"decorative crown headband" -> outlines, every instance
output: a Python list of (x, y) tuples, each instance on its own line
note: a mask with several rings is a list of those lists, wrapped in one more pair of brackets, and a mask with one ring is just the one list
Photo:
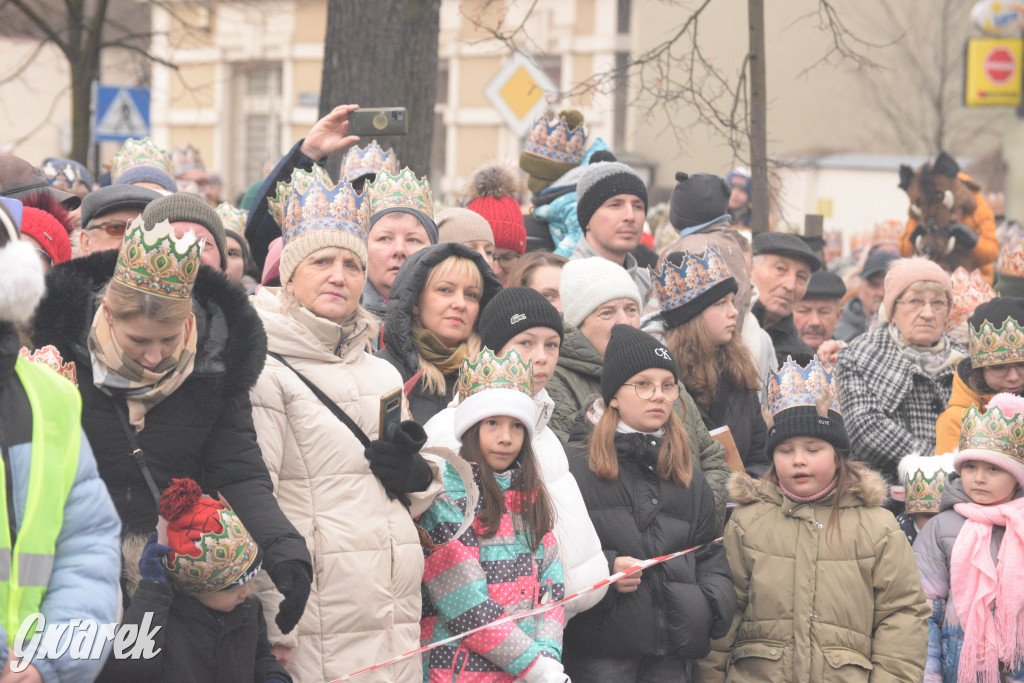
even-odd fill
[(384, 170), (396, 175), (399, 171), (397, 156), (393, 150), (383, 150), (374, 139), (364, 148), (353, 146), (345, 155), (341, 164), (341, 176), (346, 182), (351, 182), (362, 176), (369, 174), (376, 174)]
[(198, 169), (205, 169), (199, 150), (190, 144), (183, 148), (173, 148), (171, 155), (171, 159), (173, 170), (173, 175), (178, 176), (191, 170)]
[(905, 488), (905, 513), (910, 514), (924, 513), (937, 514), (940, 510), (940, 502), (947, 475), (955, 470), (953, 453), (941, 455), (920, 456), (913, 454), (905, 456), (899, 463), (899, 474)]
[(139, 139), (129, 138), (114, 157), (110, 169), (111, 181), (115, 180), (128, 169), (140, 166), (148, 166), (158, 168), (173, 177), (174, 168), (170, 157), (166, 151), (155, 144), (149, 137)]
[(524, 151), (539, 156), (563, 163), (580, 164), (583, 159), (587, 133), (582, 123), (582, 115), (574, 126), (566, 117), (572, 112), (562, 112), (557, 118), (553, 119), (543, 116), (536, 120), (528, 133), (524, 146)]
[(991, 404), (987, 411), (981, 414), (973, 404), (964, 416), (959, 444), (959, 452), (973, 449), (992, 451), (1004, 454), (1024, 463), (1024, 413), (1017, 413), (1007, 418), (999, 407)]
[(533, 395), (533, 362), (524, 362), (515, 349), (511, 349), (504, 355), (498, 355), (485, 347), (480, 352), (473, 363), (468, 359), (464, 361), (460, 370), (458, 392), (460, 403), (473, 395), (488, 389), (504, 388), (521, 392), (532, 399)]
[(975, 328), (970, 324), (969, 349), (973, 367), (980, 368), (996, 365), (1018, 362), (1024, 362), (1024, 327), (1018, 321), (1008, 317), (1001, 326), (996, 327), (989, 321), (983, 321), (979, 328)]
[(828, 371), (816, 357), (806, 367), (802, 367), (788, 356), (778, 373), (769, 370), (766, 386), (768, 412), (774, 416), (787, 409), (801, 406), (814, 407), (822, 417), (826, 417), (830, 409), (841, 416), (838, 388), (834, 372)]
[(19, 357), (29, 361), (48, 366), (59, 374), (67, 379), (77, 386), (77, 371), (75, 361), (69, 361), (65, 363), (58, 349), (52, 345), (46, 345), (31, 352), (26, 346), (19, 349)]
[(40, 169), (40, 170), (50, 185), (69, 190), (73, 188), (75, 182), (85, 182), (79, 169), (70, 163), (56, 164), (52, 161), (47, 161)]
[(222, 202), (216, 208), (216, 213), (220, 216), (224, 228), (232, 230), (244, 237), (245, 230), (248, 217), (248, 211), (237, 208), (226, 202)]
[(166, 219), (147, 230), (140, 215), (128, 227), (116, 264), (113, 279), (142, 292), (173, 299), (189, 299), (199, 269), (204, 241), (197, 239), (195, 233), (191, 230), (180, 238), (176, 237), (173, 228)]
[(951, 284), (953, 291), (953, 297), (950, 313), (947, 319), (945, 330), (949, 332), (968, 319), (979, 305), (988, 301), (998, 296), (979, 269), (975, 269), (969, 273), (962, 267), (958, 267), (951, 276)]
[(370, 218), (387, 209), (405, 208), (413, 209), (433, 220), (433, 205), (431, 189), (427, 177), (420, 181), (410, 169), (404, 167), (398, 174), (382, 169), (376, 176), (375, 180), (366, 187), (364, 195), (369, 204), (368, 211)]
[(871, 233), (870, 244), (875, 245), (889, 243), (898, 243), (904, 232), (905, 228), (902, 221), (892, 220), (884, 220), (876, 223), (873, 228)]
[(367, 218), (366, 203), (362, 201), (350, 184), (342, 182), (334, 186), (326, 171), (315, 164), (311, 172), (296, 168), (289, 181), (278, 183), (275, 194), (268, 199), (268, 208), (281, 227), (285, 244), (302, 234), (316, 230), (330, 229), (350, 232), (365, 242), (367, 235)]
[(660, 274), (651, 269), (654, 284), (662, 311), (672, 310), (692, 301), (719, 283), (731, 277), (724, 259), (715, 247), (709, 245), (702, 255), (687, 251), (680, 252), (683, 258), (678, 266), (666, 259)]
[(1016, 277), (1024, 277), (1024, 241), (1020, 240), (1005, 243), (1001, 248), (998, 261), (1000, 274)]

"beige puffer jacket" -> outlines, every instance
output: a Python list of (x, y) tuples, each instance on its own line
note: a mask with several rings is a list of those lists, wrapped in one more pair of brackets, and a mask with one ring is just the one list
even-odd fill
[[(281, 597), (263, 572), (257, 585), (264, 606), (271, 644), (293, 647), (289, 670), (297, 683), (321, 683), (418, 647), (423, 556), (410, 511), (389, 497), (369, 468), (362, 444), (313, 394), (292, 371), (271, 357), (251, 394), (257, 436), (282, 510), (307, 541), (315, 570), (309, 599), (297, 628), (283, 636), (273, 623)], [(377, 438), (380, 396), (402, 385), (399, 374), (390, 364), (365, 353), (366, 343), (377, 326), (368, 312), (357, 308), (357, 331), (344, 341), (340, 327), (288, 302), (278, 289), (262, 288), (252, 300), (267, 331), (269, 351), (278, 353), (335, 401), (371, 439)], [(414, 658), (363, 676), (360, 680), (398, 682), (420, 680), (420, 661)], [(420, 501), (416, 514), (425, 511), (430, 500)]]
[(738, 505), (727, 526), (724, 540), (738, 598), (736, 617), (728, 635), (712, 644), (712, 654), (700, 662), (700, 681), (759, 682), (921, 682), (927, 650), (930, 609), (923, 594), (912, 550), (892, 513), (880, 507), (888, 489), (880, 475), (859, 463), (853, 465), (861, 475), (861, 481), (850, 488), (840, 501), (840, 526), (827, 534), (833, 497), (829, 496), (819, 503), (802, 504), (782, 495), (778, 487), (737, 472), (729, 481), (729, 491)]

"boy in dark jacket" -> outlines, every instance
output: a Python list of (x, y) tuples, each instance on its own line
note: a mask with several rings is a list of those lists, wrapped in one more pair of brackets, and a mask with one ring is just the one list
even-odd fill
[(259, 572), (263, 554), (224, 499), (218, 501), (203, 495), (197, 483), (190, 479), (176, 479), (161, 497), (159, 530), (151, 536), (139, 562), (141, 580), (120, 626), (141, 624), (140, 631), (153, 634), (152, 658), (111, 660), (101, 680), (162, 681), (207, 681), (219, 683), (291, 683), (291, 677), (271, 652), (260, 600), (252, 595), (250, 581)]

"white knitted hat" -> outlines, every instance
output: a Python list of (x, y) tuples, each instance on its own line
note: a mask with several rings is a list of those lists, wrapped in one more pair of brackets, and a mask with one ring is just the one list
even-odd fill
[(638, 306), (642, 307), (638, 289), (629, 273), (621, 266), (601, 257), (594, 257), (584, 259), (570, 260), (562, 269), (559, 288), (565, 322), (578, 327), (592, 312), (605, 303), (614, 299), (627, 298), (634, 300)]

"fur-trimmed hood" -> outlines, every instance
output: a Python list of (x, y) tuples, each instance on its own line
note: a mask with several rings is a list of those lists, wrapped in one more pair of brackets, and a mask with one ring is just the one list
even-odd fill
[[(889, 488), (882, 475), (860, 462), (850, 462), (849, 467), (860, 475), (860, 479), (849, 488), (840, 504), (841, 507), (855, 507), (859, 506), (876, 507), (881, 505), (887, 500)], [(785, 498), (779, 489), (764, 479), (757, 479), (743, 472), (735, 472), (728, 481), (728, 489), (731, 499), (739, 505), (748, 505), (759, 502), (764, 502), (781, 505)]]
[[(201, 266), (193, 290), (193, 309), (196, 315), (198, 337), (196, 361), (192, 376), (227, 380), (238, 389), (248, 390), (254, 386), (266, 359), (267, 339), (261, 322), (241, 287), (229, 281), (223, 273), (207, 266)], [(34, 346), (55, 345), (65, 359), (77, 361), (80, 380), (84, 369), (91, 378), (91, 364), (87, 341), (99, 296), (113, 275), (118, 251), (110, 250), (69, 261), (52, 268), (46, 278), (47, 292), (36, 311), (32, 337)]]

